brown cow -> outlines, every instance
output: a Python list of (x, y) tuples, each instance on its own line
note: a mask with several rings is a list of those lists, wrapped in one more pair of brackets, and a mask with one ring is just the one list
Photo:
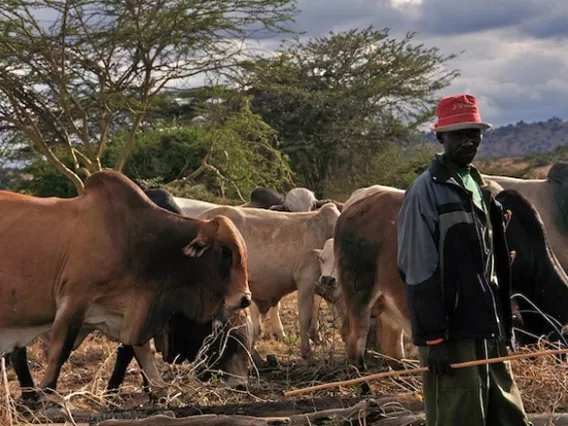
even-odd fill
[[(394, 368), (400, 367), (399, 359), (417, 357), (417, 349), (412, 343), (408, 334), (389, 318), (389, 313), (385, 311), (384, 295), (381, 293), (372, 308), (370, 314), (371, 325), (367, 339), (367, 346), (381, 352), (385, 357), (387, 364)], [(334, 251), (334, 239), (330, 238), (326, 242), (322, 250), (316, 250), (320, 264), (321, 274), (318, 281), (320, 291), (328, 302), (333, 313), (334, 320), (338, 328), (344, 332), (341, 328), (340, 320), (344, 320), (347, 312), (344, 299), (340, 289)], [(400, 285), (395, 278), (393, 285)], [(346, 336), (342, 336), (344, 340)]]
[(248, 282), (246, 245), (242, 237), (230, 220), (221, 216), (206, 221), (184, 217), (156, 206), (130, 179), (116, 171), (100, 171), (86, 179), (84, 193), (72, 199), (41, 198), (4, 191), (0, 191), (0, 232), (8, 243), (0, 247), (0, 352), (7, 353), (27, 345), (38, 336), (50, 331), (47, 370), (39, 385), (42, 390), (55, 390), (62, 363), (66, 361), (82, 328), (96, 327), (109, 337), (128, 345), (140, 346), (159, 333), (174, 312), (179, 312), (200, 324), (215, 319), (223, 322), (236, 311), (248, 307), (251, 298)]
[[(377, 340), (388, 362), (394, 367), (397, 363), (391, 363), (388, 357), (397, 360), (405, 357), (403, 334), (411, 335), (404, 284), (399, 274), (396, 260), (397, 252), (397, 235), (396, 220), (405, 192), (393, 187), (374, 188), (371, 194), (356, 201), (343, 210), (337, 222), (334, 237), (334, 256), (329, 255), (329, 241), (327, 253), (320, 253), (320, 259), (329, 266), (322, 265), (322, 276), (319, 283), (326, 288), (326, 298), (333, 301), (342, 321), (341, 332), (349, 357), (355, 359), (364, 351), (371, 317), (377, 317)], [(332, 296), (327, 292), (339, 282), (339, 292)], [(329, 262), (335, 260), (335, 271), (330, 274)]]
[[(320, 284), (326, 287), (324, 293), (328, 294), (338, 280), (339, 285), (334, 295), (326, 298), (334, 301), (343, 320), (342, 337), (346, 344), (347, 353), (351, 361), (358, 362), (364, 367), (363, 356), (371, 316), (380, 315), (377, 328), (378, 339), (384, 354), (400, 360), (405, 351), (402, 333), (411, 336), (405, 287), (397, 268), (397, 251), (398, 247), (397, 230), (398, 214), (405, 194), (387, 188), (359, 200), (343, 211), (337, 222), (334, 237), (334, 253), (336, 272), (320, 277)], [(530, 333), (539, 335), (560, 330), (568, 321), (564, 303), (568, 298), (568, 279), (551, 249), (539, 214), (523, 196), (514, 190), (503, 190), (497, 196), (497, 201), (513, 213), (506, 232), (508, 246), (517, 253), (511, 271), (513, 293), (519, 292), (538, 306), (559, 325), (558, 330), (551, 329), (550, 324), (539, 316), (530, 316), (517, 307), (523, 302), (512, 302), (514, 315), (526, 315), (522, 322), (516, 321), (516, 326)], [(324, 261), (330, 257), (319, 254)], [(547, 298), (543, 295), (554, 295)]]

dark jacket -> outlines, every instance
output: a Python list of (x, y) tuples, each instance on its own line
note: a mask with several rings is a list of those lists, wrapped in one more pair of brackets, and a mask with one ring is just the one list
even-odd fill
[(442, 155), (437, 155), (432, 161), (428, 169), (420, 175), (407, 191), (399, 214), (398, 229), (398, 266), (402, 278), (407, 285), (407, 292), (414, 345), (424, 346), (427, 341), (442, 338), (448, 340), (498, 337), (504, 331), (506, 341), (510, 341), (512, 328), (510, 256), (505, 237), (503, 207), (492, 197), (477, 170), (472, 166), (471, 175), (480, 185), (490, 218), (495, 268), (498, 285), (491, 284), (484, 263), (491, 249), (484, 249), (479, 219), (486, 216), (475, 211), (472, 194), (459, 184), (458, 179), (445, 164)]

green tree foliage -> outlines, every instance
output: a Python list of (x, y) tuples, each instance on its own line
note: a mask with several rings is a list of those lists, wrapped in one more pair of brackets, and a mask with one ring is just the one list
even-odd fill
[[(457, 71), (447, 70), (443, 65), (455, 55), (442, 56), (437, 49), (411, 45), (414, 34), (409, 34), (401, 40), (390, 37), (387, 29), (379, 31), (372, 28), (356, 29), (303, 42), (296, 39), (282, 44), (274, 57), (259, 57), (244, 64), (244, 71), (232, 76), (233, 80), (255, 97), (251, 107), (269, 124), (278, 131), (282, 141), (282, 151), (290, 156), (291, 164), (301, 184), (311, 188), (321, 197), (334, 178), (342, 180), (346, 177), (356, 178), (362, 170), (372, 168), (379, 156), (392, 151), (393, 143), (402, 144), (420, 124), (433, 117), (438, 97), (436, 93), (447, 85), (458, 75)], [(356, 187), (360, 182), (352, 182)]]
[(276, 131), (263, 121), (261, 116), (252, 112), (250, 106), (250, 98), (229, 92), (229, 96), (222, 95), (213, 102), (207, 102), (201, 110), (200, 120), (194, 125), (205, 131), (206, 135), (201, 146), (206, 152), (202, 159), (201, 164), (185, 178), (196, 182), (204, 178), (215, 179), (209, 186), (217, 190), (219, 196), (246, 201), (246, 196), (257, 186), (264, 186), (281, 190), (292, 186), (292, 175), (287, 156), (279, 151), (280, 146)]
[[(139, 130), (144, 127), (146, 115), (155, 97), (169, 87), (182, 85), (194, 76), (231, 69), (245, 53), (243, 41), (260, 31), (274, 33), (287, 31), (283, 26), (295, 13), (295, 0), (33, 0), (11, 0), (0, 2), (0, 121), (4, 139), (10, 140), (14, 134), (24, 134), (26, 141), (74, 184), (80, 193), (85, 178), (102, 167), (102, 159), (114, 132), (120, 129), (128, 129), (127, 139), (112, 167), (122, 171), (135, 145)], [(65, 163), (56, 153), (66, 152), (72, 163)], [(54, 146), (62, 146), (64, 150), (55, 150)]]
[[(142, 132), (123, 171), (128, 176), (141, 184), (162, 186), (180, 180), (191, 186), (202, 185), (211, 195), (231, 199), (246, 200), (252, 189), (259, 185), (280, 189), (290, 187), (292, 179), (287, 157), (279, 152), (275, 131), (262, 121), (260, 116), (251, 112), (248, 97), (230, 101), (219, 99), (217, 103), (209, 103), (198, 109), (201, 120), (196, 120), (183, 126), (162, 126)], [(74, 184), (60, 173), (43, 157), (39, 157), (24, 170), (34, 176), (32, 180), (22, 182), (19, 189), (40, 196), (57, 196), (68, 197), (78, 195)], [(128, 129), (117, 133), (109, 143), (101, 160), (102, 167), (112, 167), (128, 140)], [(66, 166), (72, 167), (72, 160), (64, 147), (54, 147), (54, 152)]]

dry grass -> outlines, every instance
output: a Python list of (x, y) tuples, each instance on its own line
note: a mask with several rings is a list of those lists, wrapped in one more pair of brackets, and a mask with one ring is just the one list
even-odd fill
[[(324, 343), (313, 347), (315, 356), (310, 360), (302, 360), (299, 355), (299, 337), (296, 296), (291, 294), (282, 301), (281, 317), (287, 334), (285, 341), (263, 340), (257, 345), (260, 355), (275, 354), (280, 364), (280, 368), (258, 374), (254, 371), (247, 391), (237, 391), (226, 388), (217, 378), (206, 384), (197, 381), (187, 363), (180, 366), (167, 365), (156, 355), (156, 360), (163, 377), (171, 386), (157, 394), (158, 400), (153, 402), (154, 406), (214, 405), (284, 400), (283, 391), (357, 377), (362, 374), (345, 362), (344, 347), (337, 331), (328, 325), (330, 317), (326, 305), (320, 309), (321, 331)], [(137, 364), (133, 362), (128, 371), (120, 394), (115, 396), (105, 395), (104, 389), (114, 366), (114, 350), (118, 345), (97, 334), (91, 334), (77, 351), (72, 354), (69, 360), (63, 367), (58, 385), (61, 396), (70, 410), (95, 413), (120, 408), (131, 408), (142, 405), (147, 407), (152, 404), (141, 389), (142, 383)], [(531, 360), (513, 361), (512, 366), (528, 412), (568, 411), (568, 364), (551, 357), (544, 357)], [(20, 391), (15, 375), (10, 367), (6, 376), (11, 410), (7, 404), (7, 396), (4, 383), (0, 388), (0, 425), (10, 425), (10, 414), (14, 425), (34, 417), (22, 407), (16, 407)], [(391, 395), (399, 393), (414, 393), (417, 397), (421, 396), (420, 376), (406, 376), (369, 383), (376, 396)], [(33, 376), (37, 383), (43, 373), (46, 359), (43, 344), (37, 341), (29, 348), (28, 355)], [(306, 396), (355, 396), (360, 388), (356, 385), (320, 391)], [(381, 370), (381, 355), (371, 353), (368, 375)], [(268, 318), (264, 324), (266, 331), (270, 330)], [(535, 351), (540, 348), (526, 348), (522, 351)], [(409, 361), (408, 368), (416, 366), (415, 362)]]
[(552, 166), (552, 163), (544, 166), (535, 166), (529, 161), (522, 157), (501, 157), (499, 158), (494, 158), (478, 160), (475, 163), (479, 170), (484, 173), (510, 176), (529, 179), (543, 179), (547, 177), (548, 172)]

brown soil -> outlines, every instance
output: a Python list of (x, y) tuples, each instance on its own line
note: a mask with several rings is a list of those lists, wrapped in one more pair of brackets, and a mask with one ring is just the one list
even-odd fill
[[(66, 399), (72, 411), (93, 414), (121, 409), (126, 410), (139, 409), (147, 414), (149, 409), (180, 409), (189, 405), (210, 406), (220, 406), (231, 404), (271, 403), (288, 400), (283, 394), (288, 390), (357, 377), (363, 375), (346, 362), (343, 344), (337, 330), (329, 327), (329, 311), (324, 303), (320, 309), (320, 330), (324, 343), (318, 346), (312, 345), (315, 354), (311, 360), (302, 360), (299, 355), (298, 320), (296, 298), (295, 294), (285, 298), (281, 304), (281, 316), (287, 335), (286, 341), (262, 340), (256, 345), (262, 358), (274, 353), (279, 363), (278, 367), (258, 373), (253, 371), (247, 391), (229, 390), (218, 379), (208, 383), (201, 383), (194, 378), (189, 365), (174, 366), (166, 364), (156, 355), (157, 364), (165, 379), (171, 383), (171, 387), (157, 395), (153, 403), (141, 389), (142, 383), (138, 365), (132, 361), (119, 395), (111, 397), (104, 395), (104, 390), (114, 365), (114, 352), (116, 344), (97, 334), (90, 335), (63, 367), (58, 385), (59, 394)], [(568, 364), (555, 363), (550, 359), (540, 359), (513, 362), (513, 368), (528, 412), (559, 411), (568, 411)], [(369, 383), (374, 398), (404, 394), (408, 394), (421, 399), (420, 376), (397, 377)], [(360, 384), (330, 389), (294, 397), (299, 400), (321, 397), (348, 399), (359, 396), (362, 388)], [(36, 342), (27, 350), (33, 376), (38, 384), (44, 369), (46, 359), (43, 342)], [(17, 403), (20, 393), (19, 387), (12, 369), (7, 369), (8, 386), (12, 403)], [(380, 355), (371, 355), (366, 374), (370, 374), (383, 370)], [(7, 417), (6, 393), (3, 385), (0, 391), (0, 426)], [(264, 330), (270, 330), (268, 318), (264, 322)], [(409, 361), (408, 368), (416, 365)]]

